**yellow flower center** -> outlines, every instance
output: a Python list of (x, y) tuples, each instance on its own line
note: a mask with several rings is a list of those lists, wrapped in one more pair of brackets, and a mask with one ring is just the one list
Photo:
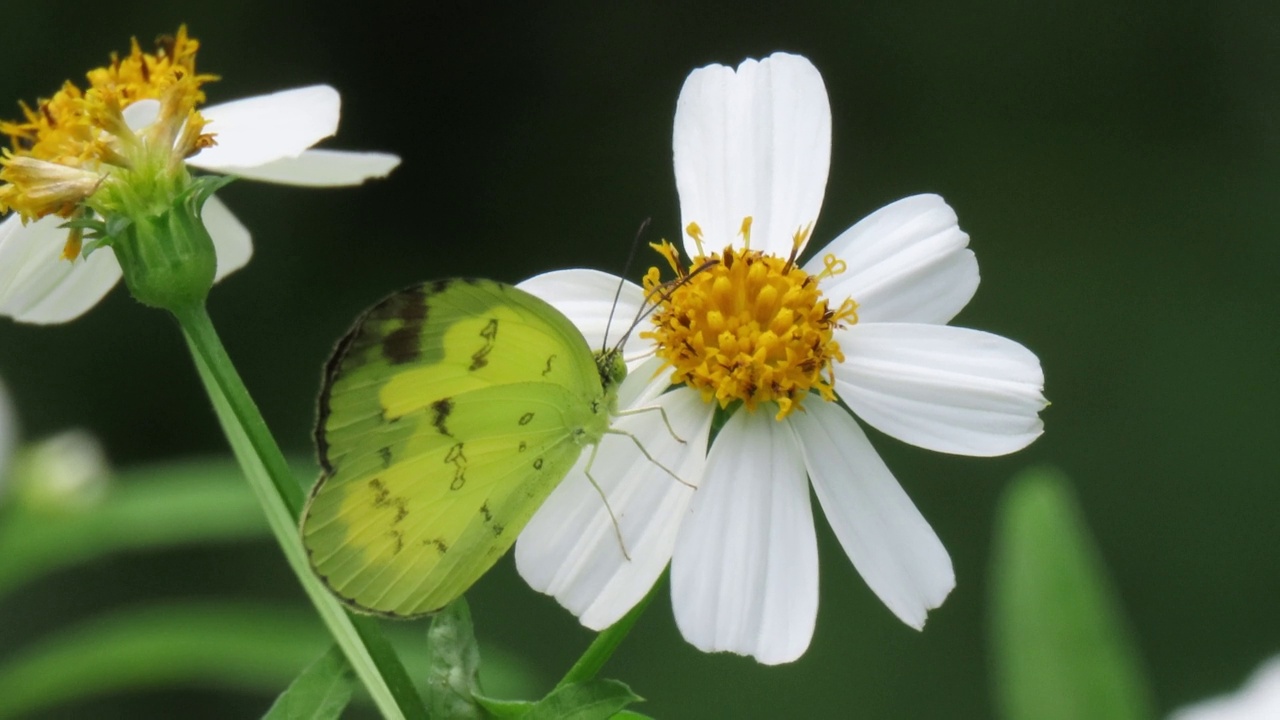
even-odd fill
[[(0, 132), (9, 137), (10, 145), (0, 158), (0, 213), (15, 210), (26, 220), (52, 215), (70, 217), (79, 212), (81, 203), (108, 185), (118, 169), (145, 176), (147, 182), (159, 182), (179, 174), (184, 159), (214, 144), (213, 136), (202, 132), (206, 122), (194, 108), (205, 100), (201, 85), (217, 77), (197, 74), (194, 59), (200, 43), (188, 36), (184, 25), (176, 35), (159, 38), (155, 53), (143, 53), (135, 38), (130, 55), (122, 58), (113, 54), (109, 65), (87, 72), (88, 88), (83, 91), (69, 80), (52, 98), (40, 100), (34, 109), (22, 102), (23, 120), (0, 123)], [(124, 109), (142, 100), (158, 100), (158, 113), (153, 123), (135, 133), (125, 122)], [(79, 254), (79, 236), (74, 233), (63, 255), (72, 258)]]
[(835, 401), (833, 363), (844, 360), (838, 344), (832, 337), (836, 328), (857, 323), (857, 304), (850, 297), (832, 310), (819, 288), (819, 280), (844, 272), (844, 263), (830, 255), (824, 258), (824, 271), (810, 276), (794, 263), (808, 235), (808, 228), (794, 234), (792, 254), (786, 259), (749, 249), (750, 217), (743, 221), (744, 247), (707, 255), (701, 252), (701, 232), (695, 223), (687, 229), (700, 248), (691, 270), (681, 265), (676, 249), (665, 241), (654, 246), (677, 274), (676, 281), (661, 283), (658, 267), (650, 268), (643, 281), (647, 295), (660, 304), (652, 316), (653, 328), (640, 334), (657, 344), (657, 353), (672, 370), (672, 382), (697, 389), (708, 403), (715, 399), (723, 408), (738, 400), (751, 412), (762, 403), (776, 403), (778, 421), (800, 407), (802, 399), (813, 390), (825, 401)]

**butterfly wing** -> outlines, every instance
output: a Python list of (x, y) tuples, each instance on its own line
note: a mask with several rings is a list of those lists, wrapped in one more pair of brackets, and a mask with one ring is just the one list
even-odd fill
[(317, 435), (324, 471), (303, 514), (302, 533), (314, 569), (337, 595), (358, 609), (395, 616), (414, 616), (438, 610), (467, 589), (508, 549), (533, 512), (575, 462), (584, 444), (596, 440), (605, 426), (600, 375), (584, 339), (567, 319), (538, 299), (500, 282), (455, 280), (407, 289), (369, 310), (341, 342), (326, 370)]

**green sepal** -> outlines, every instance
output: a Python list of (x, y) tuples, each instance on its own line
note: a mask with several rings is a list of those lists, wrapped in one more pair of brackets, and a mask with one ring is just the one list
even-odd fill
[(742, 400), (734, 400), (726, 407), (722, 407), (718, 404), (713, 405), (713, 414), (711, 427), (708, 440), (708, 450), (724, 426), (732, 416), (736, 412), (743, 406)]
[(335, 645), (302, 672), (276, 700), (264, 716), (262, 720), (334, 720), (339, 717), (350, 701), (355, 682), (355, 675), (340, 649)]
[(480, 659), (469, 608), (464, 597), (460, 597), (434, 616), (427, 634), (427, 703), (430, 716), (436, 718), (481, 719), (487, 717), (474, 696), (480, 693), (478, 675)]
[(1103, 720), (1145, 720), (1154, 716), (1150, 691), (1115, 592), (1108, 581), (1102, 559), (1089, 534), (1065, 476), (1054, 470), (1039, 469), (1019, 474), (1005, 493), (1000, 505), (993, 554), (991, 637), (995, 699), (1005, 720), (1072, 720), (1079, 717)]
[(170, 310), (202, 303), (212, 286), (216, 269), (216, 254), (212, 240), (199, 214), (208, 195), (194, 187), (178, 195), (169, 207), (158, 213), (131, 217), (115, 216), (106, 218), (106, 234), (101, 243), (111, 246), (121, 266), (125, 282), (134, 298), (148, 306)]
[(215, 247), (201, 216), (203, 205), (215, 192), (236, 179), (228, 176), (203, 176), (189, 179), (166, 205), (140, 204), (121, 204), (129, 210), (108, 211), (102, 220), (87, 218), (73, 219), (64, 225), (70, 228), (79, 227), (90, 231), (86, 255), (105, 245), (112, 248), (121, 267), (125, 281), (135, 299), (148, 306), (170, 310), (203, 302), (212, 286), (217, 264)]

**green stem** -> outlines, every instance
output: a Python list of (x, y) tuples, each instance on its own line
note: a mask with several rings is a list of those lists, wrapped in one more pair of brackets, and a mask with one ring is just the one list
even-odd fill
[(570, 669), (557, 685), (556, 689), (594, 678), (629, 633), (654, 597), (665, 584), (666, 571), (654, 584), (647, 595), (620, 620), (600, 633), (587, 649), (582, 656)]
[(296, 525), (306, 498), (225, 350), (202, 303), (173, 310), (191, 350), (202, 379), (233, 450), (267, 518), (268, 523), (290, 565), (330, 631), (385, 718), (426, 718), (425, 709), (405, 670), (374, 618), (350, 614), (313, 574)]

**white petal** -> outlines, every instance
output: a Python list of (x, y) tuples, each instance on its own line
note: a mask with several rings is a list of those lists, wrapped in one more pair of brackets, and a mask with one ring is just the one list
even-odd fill
[(235, 169), (235, 174), (246, 179), (300, 186), (325, 187), (358, 185), (369, 179), (386, 177), (400, 162), (400, 157), (391, 154), (375, 152), (352, 152), (312, 149), (296, 157), (287, 157), (253, 167)]
[[(646, 594), (666, 566), (694, 490), (671, 477), (642, 454), (630, 437), (607, 435), (602, 442), (591, 470), (618, 522), (616, 528), (599, 493), (584, 474), (589, 450), (522, 531), (516, 546), (517, 569), (533, 588), (553, 596), (586, 626), (599, 631), (615, 623)], [(686, 483), (696, 484), (702, 475), (712, 413), (694, 391), (680, 390), (663, 395), (655, 404), (664, 408), (683, 444), (674, 439), (657, 411), (648, 411), (616, 419), (614, 427), (634, 435), (654, 459), (664, 464)], [(630, 559), (625, 558), (616, 535), (620, 530)]]
[(201, 216), (214, 243), (217, 259), (216, 282), (246, 265), (252, 255), (253, 248), (250, 234), (247, 229), (215, 195), (207, 200), (201, 212)]
[(663, 367), (665, 362), (660, 358), (652, 356), (635, 363), (633, 367), (629, 367), (627, 375), (618, 391), (618, 407), (626, 410), (653, 404), (656, 399), (671, 387), (671, 370)]
[(201, 113), (208, 122), (204, 131), (215, 134), (216, 146), (202, 150), (187, 161), (189, 165), (205, 169), (234, 174), (243, 169), (256, 167), (279, 159), (296, 157), (316, 143), (336, 133), (340, 112), (340, 95), (330, 86), (318, 85), (257, 96), (201, 109)]
[[(604, 272), (586, 269), (571, 269), (544, 273), (518, 283), (517, 287), (544, 300), (563, 313), (582, 332), (592, 350), (611, 346), (632, 328), (642, 321), (640, 314), (644, 292), (635, 284)], [(633, 332), (623, 349), (630, 362), (637, 350), (648, 350), (648, 343), (640, 340)], [(607, 327), (609, 336), (607, 343), (605, 336)]]
[(1038, 414), (1047, 404), (1042, 394), (1043, 374), (1037, 357), (1022, 345), (1002, 337), (971, 329), (929, 324), (860, 323), (835, 334), (846, 359), (835, 369), (837, 392), (857, 416), (883, 432), (911, 444), (943, 452), (979, 456), (1003, 455), (1023, 448), (1041, 434), (1044, 428)]
[(60, 258), (69, 232), (59, 227), (65, 220), (51, 216), (23, 225), (17, 216), (11, 216), (0, 224), (0, 316), (9, 316), (20, 322), (47, 324), (64, 322), (78, 317), (96, 304), (120, 279), (121, 271), (112, 251), (107, 248), (98, 249), (87, 259), (67, 260)]
[[(704, 250), (717, 253), (729, 244), (741, 245), (740, 231), (744, 217), (752, 217), (750, 247), (784, 257), (791, 252), (794, 233), (816, 222), (824, 194), (830, 160), (831, 114), (825, 86), (817, 69), (804, 57), (779, 52), (762, 61), (746, 60), (735, 70), (717, 64), (696, 70), (686, 80), (677, 103), (673, 140), (675, 171), (684, 231), (695, 221), (704, 233)], [(685, 248), (691, 257), (698, 255), (692, 241), (686, 237)]]
[(859, 304), (858, 313), (861, 322), (912, 322), (946, 324), (972, 299), (978, 286), (979, 274), (975, 256), (967, 248), (969, 237), (959, 228), (955, 212), (938, 195), (918, 195), (899, 200), (876, 211), (844, 232), (805, 265), (806, 271), (814, 275), (822, 270), (825, 257), (830, 254), (848, 264), (845, 272), (823, 282), (823, 292), (837, 304), (850, 296)]
[(928, 610), (939, 607), (955, 585), (954, 571), (945, 548), (848, 413), (833, 403), (809, 402), (803, 411), (789, 416), (800, 443), (811, 482), (828, 521), (843, 548), (870, 588), (900, 620), (917, 629), (923, 628)]
[(1280, 655), (1264, 663), (1248, 680), (1244, 686), (1237, 692), (1203, 701), (1175, 711), (1168, 720), (1274, 720), (1280, 717)]
[(677, 540), (671, 568), (672, 598), (676, 621), (685, 639), (703, 651), (727, 651), (750, 656), (767, 665), (798, 659), (809, 645), (816, 619), (818, 583), (816, 540), (802, 458), (791, 431), (768, 412), (738, 411), (728, 420), (714, 442), (707, 459), (707, 470)]

